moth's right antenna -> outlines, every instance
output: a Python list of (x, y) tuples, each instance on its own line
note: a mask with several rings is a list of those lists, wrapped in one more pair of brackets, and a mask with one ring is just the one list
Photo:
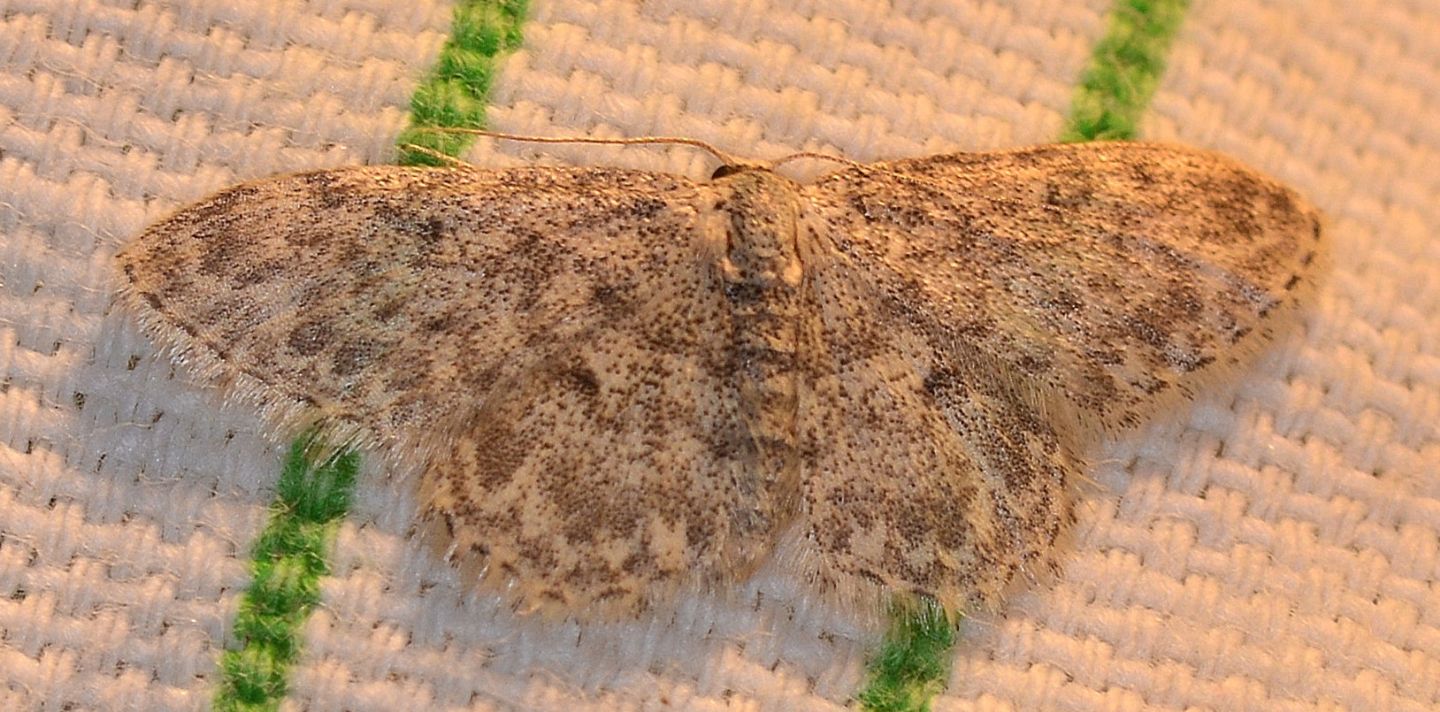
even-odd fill
[(505, 140), (526, 142), (559, 144), (563, 143), (617, 145), (660, 144), (686, 145), (702, 149), (710, 153), (726, 165), (733, 165), (737, 163), (735, 158), (706, 142), (694, 138), (661, 136), (651, 137), (603, 138), (593, 137), (553, 137), (524, 135), (480, 129), (453, 127), (415, 127), (422, 131), (442, 133), (456, 133), (488, 137)]

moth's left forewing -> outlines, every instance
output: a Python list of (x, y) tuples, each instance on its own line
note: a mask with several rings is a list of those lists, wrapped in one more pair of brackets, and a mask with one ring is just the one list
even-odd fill
[(266, 421), (281, 432), (319, 421), (337, 435), (363, 432), (365, 441), (429, 439), (457, 412), (486, 396), (492, 385), (539, 362), (586, 333), (659, 298), (651, 278), (658, 269), (692, 272), (691, 246), (682, 242), (694, 222), (695, 185), (683, 179), (614, 169), (555, 168), (446, 170), (377, 166), (316, 171), (262, 179), (229, 188), (154, 222), (117, 255), (121, 302), (139, 316), (148, 333), (183, 356), (198, 377), (258, 403)]
[(830, 175), (807, 189), (808, 204), (821, 225), (820, 248), (868, 279), (883, 309), (918, 327), (936, 353), (993, 365), (995, 376), (1027, 383), (1069, 431), (1136, 425), (1169, 398), (1192, 394), (1206, 378), (1238, 364), (1267, 341), (1314, 284), (1322, 257), (1319, 213), (1293, 190), (1220, 154), (1182, 147), (1133, 142), (1044, 146), (1007, 152), (950, 155), (875, 164)]

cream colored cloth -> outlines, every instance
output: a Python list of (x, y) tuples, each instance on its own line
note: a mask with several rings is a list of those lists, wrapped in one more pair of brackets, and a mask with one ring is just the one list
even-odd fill
[[(1295, 335), (1237, 378), (1146, 428), (1099, 447), (1063, 577), (1017, 597), (1003, 615), (967, 622), (940, 710), (1425, 710), (1440, 707), (1440, 321), (1440, 129), (1439, 15), (1425, 3), (1212, 1), (1192, 7), (1142, 131), (1146, 137), (1220, 149), (1297, 187), (1328, 213), (1335, 269)], [(107, 0), (21, 0), (0, 6), (0, 681), (0, 709), (206, 709), (247, 573), (247, 551), (264, 522), (285, 440), (265, 435), (251, 413), (190, 384), (121, 316), (108, 316), (110, 257), (123, 241), (170, 208), (241, 179), (318, 166), (389, 161), (411, 95), (449, 32), (450, 6), (425, 0), (111, 2)], [(523, 50), (505, 62), (492, 98), (494, 128), (526, 133), (695, 136), (752, 158), (816, 147), (861, 160), (1047, 142), (1059, 134), (1077, 76), (1105, 25), (1106, 2), (843, 2), (535, 0)], [(839, 709), (860, 687), (874, 631), (810, 607), (782, 575), (759, 580), (740, 601), (684, 600), (672, 614), (612, 626), (535, 625), (474, 597), (406, 535), (412, 503), (404, 487), (370, 471), (341, 530), (285, 708), (317, 710), (474, 709)], [(619, 149), (481, 143), (469, 158), (485, 166), (547, 161), (625, 165), (705, 176), (713, 159), (692, 149)]]

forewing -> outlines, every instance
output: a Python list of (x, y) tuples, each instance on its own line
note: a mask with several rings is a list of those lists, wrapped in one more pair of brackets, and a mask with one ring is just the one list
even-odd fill
[(679, 178), (605, 169), (443, 170), (368, 166), (297, 174), (232, 187), (154, 224), (123, 250), (118, 259), (127, 281), (122, 289), (151, 332), (195, 362), (199, 371), (259, 401), (275, 424), (290, 425), (297, 417), (353, 427), (384, 440), (433, 428), (567, 342), (621, 311), (639, 309), (640, 287), (653, 278), (658, 252), (691, 249), (684, 241), (694, 233), (693, 185)]
[(1165, 395), (1191, 392), (1199, 374), (1232, 363), (1269, 337), (1276, 320), (1312, 282), (1321, 233), (1317, 212), (1291, 190), (1221, 155), (1178, 147), (1129, 142), (1046, 146), (1004, 153), (960, 154), (877, 164), (836, 173), (807, 188), (819, 250), (871, 283), (883, 319), (917, 328), (938, 359), (981, 361), (1036, 391), (1054, 417), (1078, 425), (1122, 426), (1136, 423)]

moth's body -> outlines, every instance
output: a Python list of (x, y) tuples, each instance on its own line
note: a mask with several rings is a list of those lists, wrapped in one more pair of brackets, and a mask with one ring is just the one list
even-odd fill
[[(799, 381), (797, 358), (800, 349), (801, 291), (804, 275), (798, 240), (800, 212), (798, 185), (764, 168), (737, 171), (716, 180), (708, 194), (701, 194), (702, 236), (714, 252), (712, 268), (719, 278), (732, 317), (732, 365), (746, 437), (735, 439), (733, 456), (742, 461), (740, 489), (772, 493), (776, 496), (756, 499), (770, 503), (766, 510), (737, 518), (736, 527), (743, 532), (773, 532), (791, 519), (798, 496), (799, 479), (796, 435)], [(732, 552), (737, 560), (754, 557), (747, 551)]]
[(287, 176), (232, 188), (155, 224), (121, 253), (126, 297), (151, 330), (216, 380), (259, 401), (266, 419), (282, 428), (319, 420), (342, 434), (362, 433), (400, 462), (419, 462), (424, 521), (440, 549), (478, 583), (506, 593), (517, 606), (579, 615), (638, 610), (683, 588), (726, 589), (771, 557), (826, 596), (874, 612), (885, 594), (928, 596), (951, 609), (992, 604), (1015, 575), (1051, 565), (1053, 544), (1069, 519), (1068, 490), (1080, 476), (1075, 446), (1102, 429), (1134, 425), (1169, 397), (1186, 394), (1269, 339), (1277, 321), (1312, 283), (1320, 233), (1316, 212), (1291, 191), (1220, 156), (1188, 149), (1140, 144), (1090, 144), (928, 158), (851, 168), (802, 186), (762, 168), (729, 169), (709, 183), (618, 169), (430, 170), (374, 166)]

